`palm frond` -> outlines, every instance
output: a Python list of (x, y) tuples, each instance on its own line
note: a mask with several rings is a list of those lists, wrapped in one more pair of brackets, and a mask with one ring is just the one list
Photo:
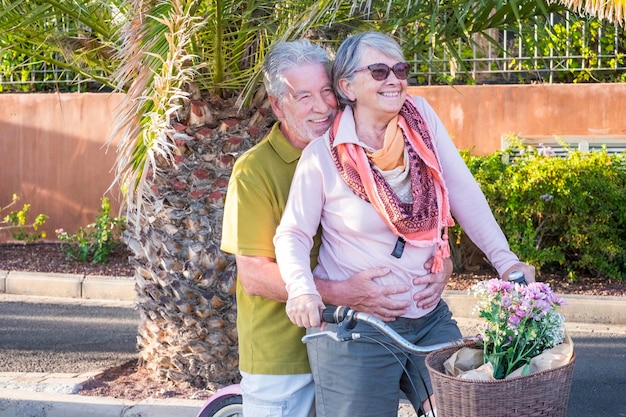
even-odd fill
[(557, 0), (562, 4), (580, 13), (585, 13), (603, 19), (620, 24), (622, 26), (626, 26), (626, 0)]
[(108, 80), (111, 71), (118, 65), (111, 59), (118, 47), (113, 35), (120, 26), (126, 5), (120, 0), (113, 0), (109, 2), (69, 0), (15, 1), (2, 0), (0, 11), (0, 48), (6, 51), (11, 51), (23, 55), (26, 64), (35, 65), (39, 63), (56, 66), (97, 81), (105, 85), (112, 85)]
[(174, 147), (169, 135), (173, 116), (189, 95), (183, 88), (194, 79), (195, 69), (188, 64), (192, 57), (186, 51), (192, 37), (202, 21), (190, 14), (190, 7), (195, 1), (176, 0), (147, 3), (139, 0), (133, 2), (131, 8), (131, 18), (125, 31), (124, 46), (120, 58), (124, 63), (115, 74), (118, 86), (130, 85), (123, 103), (124, 110), (119, 114), (112, 138), (119, 137), (116, 179), (122, 186), (129, 204), (135, 210), (134, 217), (128, 220), (138, 228), (141, 222), (142, 203), (156, 200), (143, 198), (151, 193), (144, 182), (147, 175), (159, 176), (156, 160), (159, 157), (171, 160)]

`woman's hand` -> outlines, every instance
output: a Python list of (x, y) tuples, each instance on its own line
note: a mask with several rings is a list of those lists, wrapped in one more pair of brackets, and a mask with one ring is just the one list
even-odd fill
[(320, 311), (326, 308), (319, 295), (305, 294), (287, 301), (286, 310), (288, 316), (291, 321), (298, 326), (307, 328), (312, 327), (319, 327), (321, 324), (321, 316)]
[(525, 278), (528, 283), (535, 282), (535, 267), (531, 265), (525, 263), (519, 262), (506, 270), (503, 274), (502, 277), (503, 280), (508, 280), (510, 273), (514, 271), (520, 271), (524, 273)]

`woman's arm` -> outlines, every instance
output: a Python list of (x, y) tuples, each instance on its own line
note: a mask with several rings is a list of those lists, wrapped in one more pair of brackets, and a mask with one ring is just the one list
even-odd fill
[(319, 309), (324, 307), (314, 281), (310, 263), (310, 252), (313, 245), (313, 239), (320, 224), (324, 198), (322, 172), (316, 160), (315, 151), (323, 150), (318, 141), (310, 144), (303, 152), (295, 172), (285, 210), (275, 234), (274, 241), (277, 263), (288, 293), (287, 312), (290, 318), (294, 323), (304, 327), (319, 325)]
[[(500, 227), (497, 223), (482, 191), (469, 170), (440, 119), (429, 104), (423, 98), (416, 98), (416, 103), (426, 119), (431, 132), (440, 158), (445, 184), (448, 190), (452, 214), (470, 238), (485, 255), (496, 269), (501, 277), (506, 278), (509, 272), (524, 265), (514, 253), (510, 251), (507, 240)], [(534, 280), (534, 272), (525, 267), (529, 281)]]

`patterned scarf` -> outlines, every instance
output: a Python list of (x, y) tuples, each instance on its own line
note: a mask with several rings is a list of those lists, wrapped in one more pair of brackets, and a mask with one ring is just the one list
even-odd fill
[[(356, 195), (365, 201), (370, 202), (393, 233), (413, 245), (421, 247), (427, 247), (437, 243), (437, 250), (432, 271), (437, 272), (443, 270), (443, 258), (449, 257), (450, 252), (446, 227), (455, 225), (450, 212), (448, 194), (443, 179), (437, 152), (425, 121), (411, 100), (407, 98), (400, 111), (398, 123), (402, 131), (408, 154), (408, 163), (412, 194), (412, 203), (402, 202), (380, 172), (369, 159), (361, 146), (351, 143), (334, 145), (335, 139), (343, 112), (339, 113), (330, 132), (330, 148), (332, 157), (343, 179)], [(443, 236), (440, 232), (444, 228)]]

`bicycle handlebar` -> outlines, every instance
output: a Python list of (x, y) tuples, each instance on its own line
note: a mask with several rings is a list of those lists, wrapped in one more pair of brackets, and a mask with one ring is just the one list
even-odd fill
[[(336, 341), (342, 341), (355, 340), (361, 337), (360, 333), (350, 332), (356, 326), (357, 322), (364, 322), (375, 328), (388, 337), (398, 346), (412, 353), (419, 354), (424, 354), (436, 350), (469, 342), (477, 342), (481, 340), (480, 337), (466, 337), (453, 341), (427, 346), (420, 346), (412, 344), (381, 320), (370, 314), (362, 312), (358, 312), (346, 306), (340, 306), (336, 307), (327, 307), (322, 310), (321, 315), (322, 322), (338, 324), (336, 332), (328, 331), (322, 331), (304, 336), (301, 341), (304, 343), (313, 338), (326, 336), (331, 338)], [(509, 274), (508, 281), (522, 285), (528, 284), (522, 271), (516, 270)]]
[(435, 350), (462, 344), (469, 341), (477, 341), (477, 337), (472, 337), (464, 338), (448, 342), (425, 346), (419, 346), (411, 343), (404, 338), (384, 322), (370, 314), (362, 312), (358, 312), (346, 306), (339, 306), (337, 307), (327, 307), (322, 310), (321, 318), (323, 322), (330, 323), (334, 323), (338, 325), (336, 332), (324, 331), (307, 335), (302, 338), (303, 344), (311, 339), (324, 336), (329, 337), (336, 341), (342, 341), (355, 340), (361, 337), (360, 333), (350, 332), (356, 326), (357, 322), (364, 322), (375, 328), (388, 337), (398, 346), (414, 354), (425, 354)]

